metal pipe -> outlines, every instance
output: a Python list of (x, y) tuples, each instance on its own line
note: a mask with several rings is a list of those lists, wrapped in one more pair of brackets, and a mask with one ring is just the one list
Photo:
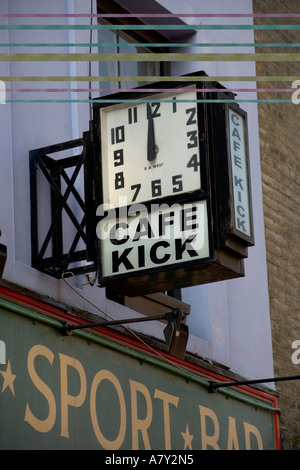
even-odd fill
[(276, 382), (292, 380), (299, 380), (300, 378), (300, 374), (295, 376), (280, 377), (274, 378), (260, 379), (250, 380), (231, 382), (210, 382), (209, 389), (210, 392), (213, 392), (220, 388), (235, 386), (242, 385), (261, 384), (262, 383)]
[(75, 330), (87, 328), (106, 326), (116, 325), (130, 323), (134, 323), (141, 322), (158, 320), (169, 319), (170, 315), (173, 312), (169, 312), (164, 314), (148, 317), (131, 318), (131, 319), (116, 320), (108, 321), (104, 320), (97, 322), (87, 324), (77, 325), (72, 325), (67, 323), (63, 326), (62, 330), (62, 334), (66, 335), (70, 333)]

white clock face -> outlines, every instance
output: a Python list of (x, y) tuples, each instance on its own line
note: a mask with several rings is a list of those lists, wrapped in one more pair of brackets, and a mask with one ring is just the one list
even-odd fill
[(138, 102), (108, 106), (101, 109), (101, 138), (103, 194), (103, 203), (107, 203), (117, 207), (154, 200), (168, 196), (173, 196), (201, 189), (199, 143), (196, 92), (177, 93), (153, 95), (148, 99), (156, 102)]

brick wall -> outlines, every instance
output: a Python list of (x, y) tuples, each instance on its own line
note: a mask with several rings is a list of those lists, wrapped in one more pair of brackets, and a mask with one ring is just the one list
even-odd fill
[[(294, 340), (300, 340), (300, 104), (296, 105), (291, 103), (275, 103), (259, 104), (259, 122), (263, 193), (269, 289), (275, 376), (300, 375), (300, 364), (293, 364), (291, 357), (294, 351), (291, 346)], [(280, 425), (282, 449), (300, 449), (300, 380), (277, 383), (276, 387), (279, 394), (279, 406), (282, 410)], [(257, 76), (297, 76), (300, 81), (300, 60), (296, 62), (257, 62)], [(300, 13), (300, 0), (253, 0), (253, 13)], [(300, 43), (300, 30), (284, 31), (269, 31), (255, 31), (255, 39), (257, 43)], [(300, 24), (300, 19), (283, 18), (277, 19), (255, 19), (255, 24)], [(257, 83), (257, 88), (291, 88), (292, 80), (274, 82), (266, 81)], [(292, 92), (286, 93), (260, 93), (258, 97), (262, 99), (291, 99)], [(259, 48), (255, 52), (298, 52), (300, 58), (300, 48)]]

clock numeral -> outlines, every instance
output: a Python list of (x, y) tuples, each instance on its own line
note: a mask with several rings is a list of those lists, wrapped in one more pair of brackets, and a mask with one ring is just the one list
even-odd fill
[(118, 126), (120, 127), (112, 128), (111, 131), (111, 143), (112, 145), (126, 141), (125, 140), (125, 130), (124, 126)]
[(133, 185), (131, 186), (131, 190), (135, 191), (133, 196), (132, 201), (133, 203), (136, 200), (138, 195), (141, 188), (141, 184), (139, 183), (140, 184)]
[(114, 166), (120, 166), (124, 164), (123, 148), (119, 150), (115, 150), (114, 153)]
[(129, 124), (131, 124), (137, 122), (137, 108), (136, 106), (132, 108), (129, 108), (128, 111), (128, 120)]
[(197, 124), (197, 120), (195, 119), (196, 113), (196, 107), (191, 108), (187, 109), (186, 110), (186, 114), (190, 114), (186, 123), (186, 125), (192, 125)]
[(137, 107), (132, 107), (134, 108), (129, 108), (128, 111), (128, 120), (129, 124), (131, 124), (137, 122)]
[(196, 154), (194, 154), (190, 159), (188, 163), (187, 162), (187, 167), (189, 168), (193, 168), (195, 172), (198, 171), (198, 167), (200, 166), (200, 162), (198, 160), (198, 155)]
[(151, 106), (147, 106), (147, 119), (154, 118), (161, 116), (160, 112), (159, 111), (161, 103), (152, 103)]
[(173, 176), (172, 179), (173, 189), (173, 193), (179, 192), (183, 191), (183, 187), (182, 176), (181, 174), (179, 175)]
[(151, 183), (152, 193), (152, 197), (157, 197), (161, 195), (161, 180), (153, 180)]
[(188, 148), (193, 148), (198, 146), (197, 131), (198, 130), (195, 130), (187, 132), (187, 136), (189, 137), (190, 141), (187, 145)]
[(115, 174), (115, 190), (124, 188), (125, 184), (125, 180), (124, 177), (123, 172), (120, 172)]

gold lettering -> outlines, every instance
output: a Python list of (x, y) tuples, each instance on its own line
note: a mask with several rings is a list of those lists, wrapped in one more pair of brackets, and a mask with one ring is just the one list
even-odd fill
[[(116, 450), (120, 448), (124, 440), (126, 431), (126, 407), (124, 395), (121, 387), (120, 383), (115, 375), (111, 372), (107, 370), (100, 370), (95, 376), (93, 380), (91, 388), (90, 403), (90, 409), (92, 422), (95, 434), (99, 442), (104, 449), (109, 450)], [(114, 441), (111, 441), (104, 437), (100, 429), (97, 417), (96, 402), (96, 397), (97, 391), (99, 384), (104, 380), (109, 380), (114, 386), (117, 392), (119, 401), (120, 409), (120, 426), (118, 435)], [(103, 401), (105, 404), (105, 397)]]
[[(152, 403), (150, 395), (148, 390), (145, 385), (141, 384), (141, 383), (130, 380), (131, 396), (132, 423), (132, 450), (139, 450), (138, 439), (138, 432), (141, 431), (144, 443), (145, 449), (150, 451), (150, 443), (147, 431), (151, 423), (152, 419)], [(142, 393), (145, 399), (146, 403), (146, 415), (144, 419), (138, 418), (137, 395), (138, 392)]]
[[(85, 399), (86, 395), (87, 386), (86, 377), (82, 364), (76, 359), (72, 357), (63, 354), (59, 354), (60, 360), (60, 368), (61, 390), (61, 436), (69, 438), (68, 421), (68, 407), (71, 406), (76, 407), (80, 407), (83, 403)], [(68, 392), (68, 366), (70, 366), (77, 370), (80, 378), (80, 390), (77, 396), (70, 395)]]
[(234, 449), (239, 450), (239, 445), (236, 428), (236, 418), (229, 416), (228, 431), (228, 437), (227, 446), (227, 450), (232, 450)]
[(164, 425), (165, 447), (166, 451), (171, 449), (171, 443), (170, 420), (170, 415), (169, 404), (172, 404), (177, 407), (178, 406), (179, 398), (169, 394), (156, 389), (154, 394), (154, 398), (158, 398), (162, 400), (163, 402), (163, 407)]
[[(203, 406), (199, 405), (200, 415), (201, 432), (202, 446), (202, 450), (206, 450), (208, 446), (209, 446), (217, 450), (219, 450), (218, 442), (220, 430), (219, 425), (218, 419), (215, 413), (210, 409)], [(213, 423), (214, 429), (213, 434), (209, 435), (207, 433), (207, 426), (206, 417), (210, 418)]]
[(263, 450), (263, 445), (261, 436), (258, 430), (255, 426), (250, 424), (246, 422), (242, 423), (244, 424), (245, 440), (246, 450), (251, 450), (251, 436), (249, 435), (253, 434), (257, 440), (258, 450)]
[(51, 350), (41, 345), (33, 346), (29, 352), (27, 360), (27, 364), (29, 375), (33, 383), (40, 392), (44, 395), (48, 402), (49, 410), (48, 416), (43, 421), (34, 416), (27, 402), (26, 405), (25, 416), (24, 420), (30, 424), (36, 431), (44, 433), (49, 432), (52, 428), (55, 422), (56, 416), (56, 404), (54, 396), (51, 390), (40, 378), (37, 374), (35, 370), (34, 363), (36, 356), (40, 355), (46, 357), (52, 366), (54, 355)]

